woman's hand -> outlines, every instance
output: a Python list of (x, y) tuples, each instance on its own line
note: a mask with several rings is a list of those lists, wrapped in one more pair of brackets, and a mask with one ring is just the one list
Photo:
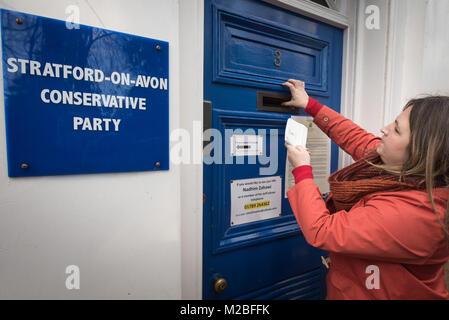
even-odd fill
[(310, 165), (310, 153), (308, 148), (305, 148), (301, 146), (297, 146), (295, 147), (287, 143), (285, 143), (285, 148), (286, 146), (288, 154), (287, 152), (288, 159), (291, 164), (295, 168), (302, 165)]
[(305, 109), (308, 103), (309, 97), (305, 90), (305, 83), (301, 81), (293, 79), (289, 79), (288, 81), (282, 84), (283, 85), (289, 87), (291, 94), (292, 97), (290, 101), (282, 103), (281, 105), (286, 106), (291, 106), (299, 108), (303, 108)]

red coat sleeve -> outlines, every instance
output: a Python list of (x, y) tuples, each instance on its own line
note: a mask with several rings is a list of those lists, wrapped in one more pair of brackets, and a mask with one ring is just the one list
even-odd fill
[(319, 104), (316, 100), (309, 98), (309, 102), (306, 111), (311, 110), (311, 112), (315, 113), (313, 122), (332, 140), (341, 148), (350, 155), (356, 161), (363, 157), (365, 150), (377, 147), (381, 140), (381, 138), (369, 133), (353, 122), (327, 106)]
[(345, 254), (362, 258), (374, 258), (380, 261), (387, 261), (397, 263), (404, 263), (421, 264), (436, 251), (444, 237), (434, 214), (421, 207), (425, 204), (418, 201), (411, 203), (411, 199), (420, 197), (407, 196), (407, 192), (378, 194), (370, 196), (366, 202), (362, 199), (360, 206), (355, 206), (349, 212), (342, 210), (331, 215), (327, 209), (318, 188), (312, 179), (308, 178), (301, 181), (288, 191), (287, 195), (294, 214), (307, 242), (313, 246), (328, 251)]

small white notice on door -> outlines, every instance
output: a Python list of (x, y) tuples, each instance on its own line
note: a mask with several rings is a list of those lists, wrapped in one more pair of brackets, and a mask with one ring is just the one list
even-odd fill
[(249, 179), (235, 180), (231, 181), (231, 226), (268, 219), (275, 217), (279, 217), (281, 214), (281, 205), (282, 195), (281, 182), (282, 180), (280, 176), (275, 176), (273, 177), (269, 177)]
[(231, 143), (230, 147), (231, 152), (231, 156), (255, 156), (262, 155), (263, 151), (263, 136), (259, 135), (252, 135), (236, 134), (231, 135)]

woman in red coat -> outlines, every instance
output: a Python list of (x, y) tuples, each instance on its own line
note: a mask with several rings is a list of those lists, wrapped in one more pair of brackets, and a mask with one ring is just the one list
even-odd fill
[(320, 191), (314, 182), (308, 149), (286, 145), (289, 160), (294, 167), (295, 186), (286, 193), (297, 221), (308, 243), (313, 246), (329, 252), (329, 272), (327, 276), (327, 299), (449, 299), (444, 277), (444, 265), (449, 259), (448, 209), (449, 161), (449, 97), (433, 96), (409, 101), (395, 121), (381, 129), (382, 138), (366, 132), (350, 120), (308, 96), (303, 81), (291, 80), (283, 84), (290, 88), (292, 99), (284, 105), (306, 108), (306, 112), (314, 117), (314, 123), (345, 151), (353, 157), (355, 163), (335, 172), (329, 177), (330, 195), (324, 202)]

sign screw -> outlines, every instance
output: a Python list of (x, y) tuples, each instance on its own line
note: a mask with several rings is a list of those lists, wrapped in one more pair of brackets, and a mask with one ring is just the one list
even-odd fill
[(155, 165), (158, 169), (159, 168), (161, 164), (159, 163), (161, 162), (156, 162)]
[(25, 170), (29, 168), (29, 165), (24, 163), (22, 165), (21, 163), (21, 167), (24, 171)]
[(16, 23), (20, 25), (23, 24), (23, 20), (20, 18), (16, 18)]
[(156, 45), (156, 48), (159, 52), (161, 49), (160, 45)]

